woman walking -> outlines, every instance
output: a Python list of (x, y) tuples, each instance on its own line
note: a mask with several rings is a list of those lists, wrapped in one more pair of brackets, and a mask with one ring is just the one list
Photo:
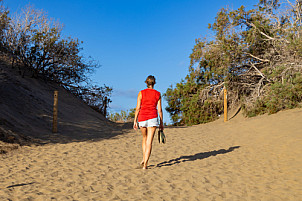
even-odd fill
[[(153, 89), (156, 82), (154, 76), (149, 75), (146, 80), (147, 88), (139, 92), (138, 96), (133, 128), (136, 130), (139, 127), (142, 133), (143, 138), (142, 143), (143, 155), (143, 159), (141, 165), (143, 169), (147, 169), (147, 165), (151, 152), (152, 148), (152, 144), (155, 132), (157, 127), (161, 130), (163, 130), (163, 117), (161, 101), (161, 93)], [(160, 118), (160, 123), (158, 123), (158, 114)]]

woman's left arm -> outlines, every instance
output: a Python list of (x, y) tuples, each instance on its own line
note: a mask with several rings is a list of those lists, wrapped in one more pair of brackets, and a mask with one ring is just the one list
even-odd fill
[(159, 126), (160, 130), (164, 130), (163, 123), (163, 114), (162, 109), (161, 96), (158, 101), (157, 107), (159, 116), (160, 118), (160, 128)]

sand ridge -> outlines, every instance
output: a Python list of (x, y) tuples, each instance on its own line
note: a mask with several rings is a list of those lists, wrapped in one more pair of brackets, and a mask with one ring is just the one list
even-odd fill
[(239, 116), (226, 123), (221, 120), (206, 124), (189, 127), (166, 128), (167, 144), (159, 144), (155, 139), (148, 170), (136, 169), (141, 159), (141, 133), (132, 130), (108, 139), (94, 141), (48, 144), (43, 146), (23, 147), (0, 157), (0, 200), (231, 200), (290, 200), (297, 201), (302, 200), (302, 109), (295, 109), (272, 115), (267, 115), (246, 119)]

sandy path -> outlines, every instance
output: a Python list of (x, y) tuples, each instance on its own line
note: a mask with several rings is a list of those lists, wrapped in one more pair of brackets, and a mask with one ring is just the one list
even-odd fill
[(167, 137), (167, 144), (163, 145), (155, 141), (149, 165), (150, 169), (146, 170), (136, 169), (141, 159), (141, 135), (134, 131), (109, 139), (93, 142), (79, 142), (64, 144), (51, 144), (35, 147), (24, 147), (19, 150), (0, 156), (0, 200), (161, 200), (280, 200), (289, 200), (298, 201), (302, 199), (302, 109), (297, 109), (268, 116), (266, 115), (250, 119), (236, 118), (224, 124), (221, 120), (207, 124), (184, 128), (169, 128), (165, 130)]

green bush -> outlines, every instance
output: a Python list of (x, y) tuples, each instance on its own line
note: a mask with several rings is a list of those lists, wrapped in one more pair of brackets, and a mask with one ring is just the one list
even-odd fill
[(281, 82), (276, 82), (270, 85), (267, 95), (256, 101), (250, 109), (246, 108), (246, 103), (244, 109), (246, 116), (250, 117), (266, 113), (273, 114), (285, 109), (292, 109), (298, 107), (302, 101), (302, 74), (297, 73), (292, 76), (288, 77), (286, 81), (282, 84)]
[(301, 1), (288, 1), (281, 4), (278, 0), (270, 1), (259, 0), (253, 9), (248, 10), (243, 6), (235, 10), (223, 8), (218, 12), (213, 23), (208, 26), (213, 34), (209, 37), (195, 39), (195, 44), (190, 55), (190, 62), (189, 71), (184, 80), (176, 84), (175, 88), (171, 87), (167, 89), (165, 96), (168, 102), (167, 110), (170, 114), (174, 124), (184, 124), (189, 125), (209, 122), (216, 119), (223, 111), (222, 97), (224, 86), (228, 91), (228, 109), (235, 107), (240, 103), (246, 115), (250, 117), (266, 113), (272, 114), (282, 110), (298, 107), (302, 101), (302, 70), (301, 66), (302, 56), (302, 42), (301, 38), (302, 16), (295, 13), (301, 10)]
[(118, 113), (119, 112), (114, 113), (110, 113), (109, 116), (109, 120), (113, 121), (114, 122), (129, 122), (133, 121), (133, 120), (135, 116), (135, 110), (136, 110), (134, 107), (133, 109), (127, 110), (126, 111), (122, 110)]

